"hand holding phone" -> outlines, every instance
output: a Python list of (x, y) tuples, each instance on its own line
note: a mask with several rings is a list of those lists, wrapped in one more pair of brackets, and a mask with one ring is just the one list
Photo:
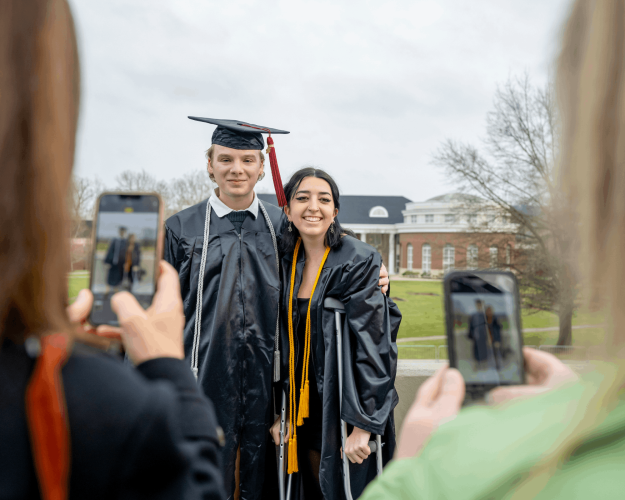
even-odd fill
[(458, 369), (464, 378), (466, 386), (465, 405), (482, 401), (486, 393), (492, 389), (503, 385), (519, 385), (525, 383), (525, 378), (522, 348), (523, 344), (520, 316), (520, 303), (516, 278), (512, 273), (495, 271), (456, 271), (447, 275), (444, 282), (447, 336), (450, 366)]

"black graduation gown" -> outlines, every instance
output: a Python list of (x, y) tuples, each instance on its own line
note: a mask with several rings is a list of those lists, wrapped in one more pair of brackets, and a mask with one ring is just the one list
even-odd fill
[[(334, 312), (324, 309), (323, 302), (326, 297), (336, 298), (344, 304), (346, 310), (343, 346), (344, 371), (342, 419), (348, 423), (348, 433), (352, 425), (382, 436), (384, 464), (392, 458), (395, 447), (395, 434), (393, 410), (399, 400), (394, 385), (397, 363), (396, 339), (402, 315), (392, 300), (381, 293), (378, 283), (382, 261), (378, 252), (372, 247), (351, 236), (344, 236), (341, 248), (330, 252), (319, 279), (311, 304), (311, 345), (310, 384), (316, 381), (323, 408), (322, 426), (323, 430), (320, 471), (320, 486), (326, 500), (340, 500), (345, 499), (342, 476), (342, 461), (340, 455), (340, 429), (335, 318)], [(282, 275), (283, 282), (281, 320), (281, 376), (288, 395), (288, 306), (292, 255), (283, 256)], [(375, 458), (372, 454), (362, 465), (350, 464), (352, 492), (355, 499), (376, 475)], [(301, 281), (305, 261), (302, 247), (297, 262), (294, 295), (295, 301)], [(297, 303), (293, 307), (295, 332), (299, 321), (306, 319), (297, 317)]]
[[(110, 265), (107, 276), (107, 284), (111, 286), (117, 286), (122, 282), (124, 274), (124, 266), (128, 241), (127, 239), (119, 238), (114, 238), (109, 245), (104, 262)], [(117, 253), (117, 259), (115, 259), (115, 253)]]
[[(198, 380), (205, 393), (212, 401), (226, 439), (223, 454), (226, 493), (230, 498), (235, 488), (235, 465), (237, 449), (241, 448), (240, 469), (241, 499), (260, 499), (265, 473), (264, 466), (270, 427), (273, 422), (272, 393), (273, 355), (279, 299), (280, 282), (272, 238), (261, 209), (256, 217), (249, 213), (242, 225), (240, 237), (227, 217), (220, 218), (212, 210), (204, 282)], [(190, 365), (193, 342), (199, 269), (202, 251), (207, 200), (169, 217), (166, 224), (165, 259), (178, 269), (186, 321), (184, 333), (185, 354)], [(286, 225), (286, 218), (280, 208), (264, 203), (278, 238)]]

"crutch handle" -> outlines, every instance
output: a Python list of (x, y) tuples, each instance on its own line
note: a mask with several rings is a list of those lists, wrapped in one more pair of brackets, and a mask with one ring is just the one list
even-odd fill
[(377, 451), (377, 443), (374, 441), (370, 441), (369, 440), (368, 445), (371, 451), (371, 453), (376, 453)]

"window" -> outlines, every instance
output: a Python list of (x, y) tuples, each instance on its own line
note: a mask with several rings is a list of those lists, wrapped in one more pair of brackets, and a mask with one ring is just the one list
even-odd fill
[(505, 259), (506, 265), (506, 269), (509, 270), (510, 270), (511, 260), (512, 254), (511, 245), (507, 245), (506, 248)]
[(417, 223), (417, 215), (411, 215), (411, 223)]
[(389, 216), (388, 212), (384, 207), (380, 206), (375, 206), (370, 210), (369, 215), (370, 218), (388, 218)]
[(425, 222), (428, 223), (433, 223), (434, 221), (434, 215), (432, 214), (426, 214), (425, 217)]
[(493, 246), (489, 248), (490, 256), (490, 267), (493, 268), (497, 268), (498, 266), (498, 248), (494, 246)]
[(445, 217), (445, 223), (450, 224), (454, 224), (456, 221), (455, 215), (453, 214), (446, 214)]
[(467, 249), (467, 269), (478, 269), (478, 247), (474, 244), (470, 244)]
[(444, 273), (454, 269), (455, 263), (455, 248), (450, 244), (446, 244), (443, 250), (443, 267)]
[(427, 243), (422, 246), (422, 272), (427, 273), (431, 273), (431, 246)]
[(407, 269), (412, 271), (413, 267), (413, 248), (412, 244), (408, 244), (407, 247)]

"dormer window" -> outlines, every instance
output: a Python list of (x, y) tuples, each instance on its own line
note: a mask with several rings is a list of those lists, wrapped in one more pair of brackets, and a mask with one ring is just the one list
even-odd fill
[(389, 216), (387, 209), (382, 206), (375, 206), (370, 210), (369, 215), (370, 218), (388, 218)]
[(425, 222), (428, 223), (433, 223), (434, 221), (434, 215), (432, 214), (426, 214), (425, 217)]

